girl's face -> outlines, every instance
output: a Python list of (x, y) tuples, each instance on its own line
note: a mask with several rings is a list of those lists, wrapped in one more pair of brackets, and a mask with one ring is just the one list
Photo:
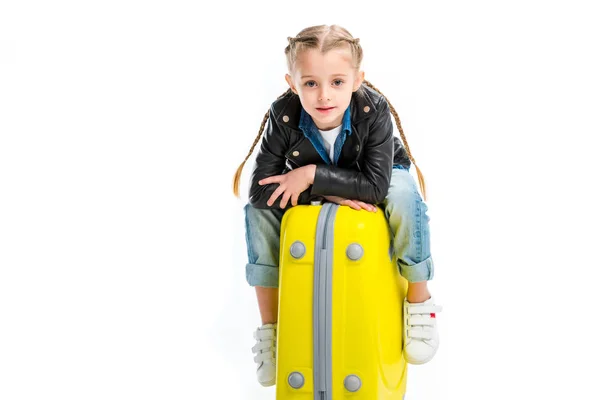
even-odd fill
[(364, 72), (357, 73), (351, 63), (351, 54), (349, 49), (333, 49), (324, 54), (316, 49), (309, 49), (298, 54), (295, 67), (292, 75), (286, 74), (286, 79), (292, 91), (298, 95), (303, 108), (312, 118), (316, 126), (321, 130), (329, 130), (341, 125), (344, 113), (350, 103), (352, 93), (358, 90), (364, 78)]

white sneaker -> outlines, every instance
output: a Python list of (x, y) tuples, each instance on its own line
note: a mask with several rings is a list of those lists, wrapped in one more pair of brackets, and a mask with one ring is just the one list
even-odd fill
[(254, 358), (254, 360), (258, 365), (256, 373), (257, 373), (257, 379), (262, 386), (271, 386), (275, 385), (276, 375), (276, 333), (277, 323), (272, 324), (266, 324), (256, 329), (253, 335), (257, 342), (252, 348), (253, 353), (257, 354)]
[(434, 300), (433, 297), (421, 303), (411, 303), (404, 299), (404, 347), (403, 352), (405, 360), (409, 363), (417, 365), (426, 363), (433, 358), (439, 345), (439, 339), (435, 312), (442, 312), (442, 307), (434, 304)]

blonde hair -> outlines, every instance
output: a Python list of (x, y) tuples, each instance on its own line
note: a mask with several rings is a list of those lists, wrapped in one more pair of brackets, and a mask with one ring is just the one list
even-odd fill
[[(359, 43), (359, 38), (355, 38), (345, 29), (338, 25), (320, 25), (306, 28), (300, 31), (296, 37), (288, 37), (289, 44), (285, 49), (288, 71), (291, 73), (294, 69), (298, 54), (307, 49), (318, 49), (324, 54), (330, 50), (338, 48), (345, 48), (349, 45), (351, 50), (353, 67), (358, 70), (362, 62), (363, 56), (362, 48)], [(369, 82), (365, 79), (363, 83), (377, 92), (382, 95), (389, 105), (390, 111), (396, 122), (397, 127), (410, 161), (414, 164), (418, 177), (420, 188), (423, 195), (423, 200), (426, 200), (426, 188), (424, 178), (411, 153), (401, 125), (399, 116), (387, 97)], [(266, 123), (269, 117), (268, 110), (264, 117), (257, 135), (246, 157), (237, 170), (234, 176), (233, 183), (233, 192), (236, 197), (239, 197), (239, 187), (240, 179), (244, 165), (253, 152), (262, 135)], [(280, 98), (287, 94), (288, 90), (277, 98)]]

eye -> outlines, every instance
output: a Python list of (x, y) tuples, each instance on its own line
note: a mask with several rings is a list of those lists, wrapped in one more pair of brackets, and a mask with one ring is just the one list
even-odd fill
[(334, 86), (341, 86), (341, 83), (342, 85), (344, 81), (340, 79), (338, 79), (333, 82), (338, 82), (340, 83)]
[(315, 87), (311, 85), (308, 84), (315, 83), (314, 81), (308, 81), (303, 85), (310, 87)]

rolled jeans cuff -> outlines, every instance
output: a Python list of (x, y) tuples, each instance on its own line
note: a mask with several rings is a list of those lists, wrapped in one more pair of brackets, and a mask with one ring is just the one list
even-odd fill
[(400, 273), (408, 282), (412, 283), (424, 281), (432, 280), (434, 275), (434, 264), (431, 256), (421, 262), (413, 265), (406, 265), (399, 262)]
[(252, 286), (269, 287), (274, 288), (278, 287), (279, 281), (279, 267), (257, 264), (246, 264), (246, 279), (249, 285)]

